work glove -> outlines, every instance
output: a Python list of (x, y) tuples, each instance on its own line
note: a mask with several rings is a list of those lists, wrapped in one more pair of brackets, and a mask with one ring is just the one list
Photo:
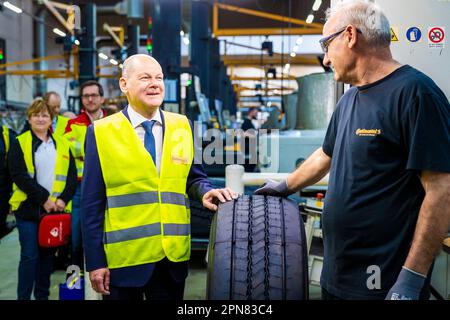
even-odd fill
[(426, 280), (426, 276), (420, 274), (412, 271), (405, 267), (403, 267), (398, 277), (396, 282), (390, 290), (386, 296), (386, 300), (418, 300), (425, 281)]
[(280, 182), (277, 182), (273, 180), (269, 180), (266, 182), (259, 188), (253, 193), (256, 195), (266, 195), (271, 196), (286, 197), (294, 193), (294, 191), (289, 190), (287, 184), (287, 179), (284, 180)]

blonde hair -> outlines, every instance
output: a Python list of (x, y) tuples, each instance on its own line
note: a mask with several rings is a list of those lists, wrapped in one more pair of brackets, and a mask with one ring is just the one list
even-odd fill
[(41, 113), (47, 111), (49, 114), (51, 119), (53, 120), (53, 114), (50, 108), (44, 100), (43, 98), (36, 98), (30, 105), (27, 109), (27, 115), (28, 119), (30, 119), (32, 115)]

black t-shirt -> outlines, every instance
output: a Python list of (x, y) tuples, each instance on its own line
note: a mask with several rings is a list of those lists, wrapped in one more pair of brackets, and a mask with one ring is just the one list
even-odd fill
[[(328, 188), (323, 215), (324, 261), (321, 284), (328, 292), (342, 298), (357, 299), (383, 298), (395, 282), (408, 254), (421, 204), (425, 194), (420, 179), (420, 172), (424, 170), (450, 172), (450, 105), (445, 95), (430, 78), (408, 65), (404, 65), (386, 77), (369, 85), (353, 87), (345, 93), (338, 103), (329, 125), (322, 150), (332, 159)], [(381, 289), (368, 290), (367, 281), (374, 272), (367, 268), (374, 265), (380, 268)]]
[(245, 131), (249, 129), (255, 129), (255, 127), (250, 119), (246, 118), (245, 118), (241, 126), (241, 129)]

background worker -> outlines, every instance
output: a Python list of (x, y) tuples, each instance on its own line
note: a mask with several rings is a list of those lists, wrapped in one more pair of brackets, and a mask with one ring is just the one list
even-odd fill
[(2, 238), (14, 229), (15, 223), (7, 223), (7, 217), (9, 213), (9, 199), (11, 195), (12, 187), (12, 182), (11, 178), (9, 174), (7, 163), (7, 156), (8, 152), (13, 140), (15, 139), (15, 135), (13, 131), (4, 125), (1, 128), (2, 133), (0, 137), (0, 239)]
[(82, 108), (80, 114), (75, 118), (69, 120), (64, 135), (69, 141), (71, 146), (71, 150), (74, 156), (77, 170), (77, 178), (78, 182), (75, 195), (72, 202), (72, 218), (71, 222), (72, 226), (72, 264), (79, 266), (82, 271), (84, 266), (82, 239), (80, 220), (81, 183), (83, 177), (84, 155), (85, 138), (87, 127), (95, 121), (106, 116), (105, 111), (101, 108), (104, 102), (104, 93), (103, 88), (97, 81), (86, 81), (80, 87), (80, 95)]
[(212, 189), (200, 164), (194, 164), (194, 151), (192, 127), (185, 116), (160, 110), (164, 95), (164, 85), (162, 69), (158, 62), (148, 55), (138, 54), (130, 57), (124, 62), (120, 87), (127, 97), (129, 105), (122, 111), (98, 121), (88, 128), (86, 140), (86, 157), (82, 193), (82, 221), (87, 270), (94, 290), (104, 295), (104, 299), (129, 300), (155, 299), (160, 300), (179, 300), (183, 298), (185, 280), (187, 276), (190, 253), (190, 216), (188, 196), (198, 199), (210, 210), (217, 210), (217, 203), (232, 199), (236, 194), (229, 189)]
[[(393, 59), (390, 49), (390, 28), (388, 20), (378, 6), (370, 2), (352, 1), (335, 6), (329, 13), (320, 42), (325, 55), (323, 64), (333, 67), (335, 80), (353, 85), (339, 100), (328, 128), (323, 146), (314, 152), (299, 168), (280, 183), (269, 182), (254, 193), (260, 194), (286, 196), (318, 181), (330, 170), (329, 182), (322, 216), (324, 247), (324, 260), (321, 281), (323, 299), (427, 299), (433, 261), (447, 232), (450, 220), (450, 106), (445, 95), (429, 77), (408, 65), (402, 65)], [(378, 278), (380, 285), (367, 283), (374, 267), (379, 270)]]
[(257, 132), (255, 127), (252, 121), (257, 119), (258, 111), (259, 113), (259, 108), (253, 107), (255, 108), (250, 108), (240, 128), (244, 131), (244, 154), (245, 158), (244, 165), (245, 172), (251, 172), (255, 171), (257, 154), (256, 150), (257, 142)]
[(30, 300), (33, 289), (35, 300), (47, 300), (49, 296), (50, 276), (52, 272), (55, 249), (51, 248), (40, 248), (38, 244), (38, 232), (39, 220), (42, 214), (54, 211), (64, 211), (67, 205), (74, 195), (76, 186), (76, 170), (74, 160), (71, 154), (68, 142), (60, 136), (50, 133), (53, 113), (42, 98), (33, 101), (27, 111), (28, 119), (31, 129), (18, 136), (12, 143), (8, 156), (9, 171), (14, 184), (13, 193), (9, 202), (16, 219), (21, 249), (20, 257), (17, 296), (19, 300)]

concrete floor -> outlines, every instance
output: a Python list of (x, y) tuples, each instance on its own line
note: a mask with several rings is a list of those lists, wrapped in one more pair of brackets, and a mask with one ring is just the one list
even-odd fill
[[(18, 272), (17, 273), (20, 255), (20, 248), (17, 229), (16, 229), (1, 240), (0, 241), (0, 300), (15, 300), (17, 297), (16, 293)], [(201, 251), (193, 251), (190, 263), (189, 275), (186, 281), (184, 300), (204, 300), (206, 291), (206, 271), (205, 252)], [(64, 271), (58, 270), (51, 275), (50, 300), (59, 300), (59, 284), (64, 282), (66, 278)], [(310, 286), (310, 299), (320, 299), (320, 288), (316, 286)]]

